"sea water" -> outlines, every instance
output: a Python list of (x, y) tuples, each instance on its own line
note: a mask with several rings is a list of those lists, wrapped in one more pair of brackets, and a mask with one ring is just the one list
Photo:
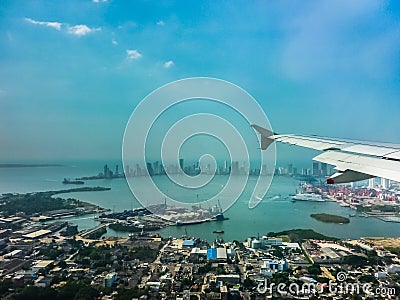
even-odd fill
[[(218, 237), (228, 240), (244, 240), (250, 236), (264, 235), (272, 231), (279, 231), (298, 228), (305, 229), (312, 229), (325, 235), (342, 238), (356, 238), (370, 236), (380, 236), (391, 237), (398, 236), (400, 232), (400, 223), (385, 222), (375, 218), (351, 217), (349, 224), (333, 224), (323, 223), (310, 217), (314, 213), (328, 213), (347, 217), (355, 211), (347, 207), (341, 207), (337, 202), (292, 202), (289, 195), (296, 192), (299, 182), (291, 177), (275, 176), (268, 192), (258, 206), (252, 209), (247, 206), (256, 178), (250, 176), (248, 185), (237, 201), (224, 214), (229, 220), (186, 226), (172, 226), (159, 230), (160, 234), (165, 237), (173, 236), (178, 237), (185, 235), (198, 237), (210, 241)], [(68, 189), (82, 186), (66, 185), (62, 183), (62, 179), (96, 175), (101, 172), (104, 163), (96, 161), (63, 163), (63, 166), (50, 167), (0, 168), (0, 193), (22, 193), (40, 191)], [(110, 179), (88, 180), (84, 186), (93, 186), (111, 187), (110, 191), (69, 193), (57, 195), (66, 198), (75, 198), (92, 203), (116, 212), (141, 207), (140, 203), (136, 200), (124, 178)], [(209, 187), (199, 193), (190, 191), (186, 193), (175, 187), (166, 176), (157, 176), (153, 178), (160, 189), (181, 200), (197, 202), (216, 194), (227, 181), (227, 175), (215, 176)], [(80, 230), (92, 227), (99, 224), (92, 215), (66, 219), (70, 222), (77, 224)], [(127, 233), (118, 233), (108, 229), (107, 235), (127, 236)], [(225, 234), (213, 234), (214, 230), (222, 230)], [(116, 163), (112, 162), (108, 167), (113, 168)], [(140, 177), (135, 184), (141, 184)], [(163, 204), (163, 199), (158, 200)]]

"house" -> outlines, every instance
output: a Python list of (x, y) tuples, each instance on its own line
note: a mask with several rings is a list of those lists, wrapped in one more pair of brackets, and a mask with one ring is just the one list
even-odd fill
[(50, 286), (51, 283), (53, 278), (51, 277), (44, 276), (40, 276), (35, 280), (34, 285), (38, 287), (46, 287)]
[(107, 287), (112, 287), (116, 282), (118, 278), (117, 275), (117, 273), (113, 272), (108, 274), (107, 274), (104, 279), (104, 286)]

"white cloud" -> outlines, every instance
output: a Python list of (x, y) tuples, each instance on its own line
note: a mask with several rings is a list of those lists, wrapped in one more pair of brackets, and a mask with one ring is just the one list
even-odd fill
[(40, 21), (34, 20), (30, 18), (25, 18), (25, 21), (35, 25), (50, 27), (60, 31), (64, 28), (65, 29), (67, 33), (78, 36), (84, 36), (95, 31), (97, 31), (102, 30), (99, 28), (91, 28), (86, 25), (82, 24), (78, 25), (71, 25), (67, 23), (54, 22)]
[(114, 45), (118, 45), (118, 42), (114, 39), (112, 39), (112, 44)]
[(30, 18), (25, 18), (25, 22), (26, 21), (32, 24), (38, 25), (45, 26), (53, 28), (57, 30), (61, 30), (62, 23), (58, 22), (49, 22), (37, 21)]
[(127, 57), (130, 60), (134, 60), (138, 59), (142, 57), (142, 54), (137, 50), (132, 50), (128, 49), (127, 51), (126, 49)]
[(91, 28), (86, 25), (76, 25), (74, 26), (69, 26), (68, 29), (68, 33), (71, 34), (78, 36), (84, 36), (95, 31), (97, 31), (101, 29), (99, 28)]
[(92, 0), (92, 2), (96, 3), (100, 3), (100, 2), (104, 3), (108, 1), (109, 0)]
[(166, 23), (162, 20), (159, 20), (156, 24), (159, 26), (164, 26), (165, 24)]
[(173, 61), (171, 60), (168, 61), (164, 63), (164, 68), (170, 68), (174, 66), (175, 65)]

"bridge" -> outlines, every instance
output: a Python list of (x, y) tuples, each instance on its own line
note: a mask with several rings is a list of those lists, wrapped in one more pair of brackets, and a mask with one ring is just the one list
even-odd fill
[(80, 236), (82, 238), (91, 237), (89, 236), (104, 228), (108, 227), (110, 225), (107, 223), (103, 223), (91, 229), (89, 229), (78, 234), (78, 236)]

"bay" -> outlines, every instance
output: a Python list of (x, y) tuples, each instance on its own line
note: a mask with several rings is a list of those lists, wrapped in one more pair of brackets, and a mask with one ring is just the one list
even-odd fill
[[(171, 236), (180, 237), (186, 234), (211, 241), (218, 237), (222, 237), (226, 240), (243, 240), (250, 236), (264, 235), (271, 231), (279, 231), (297, 228), (312, 229), (326, 235), (345, 239), (350, 238), (358, 238), (368, 236), (391, 237), (400, 236), (400, 223), (385, 222), (374, 218), (365, 218), (358, 215), (350, 219), (350, 224), (331, 224), (319, 222), (309, 216), (313, 213), (329, 213), (347, 217), (355, 211), (347, 207), (341, 207), (337, 202), (292, 202), (289, 195), (295, 193), (299, 182), (290, 177), (275, 176), (268, 192), (261, 203), (254, 209), (248, 209), (248, 203), (256, 177), (250, 177), (249, 182), (240, 198), (223, 214), (230, 219), (219, 222), (209, 222), (196, 225), (164, 228), (158, 232), (165, 237)], [(63, 166), (24, 168), (0, 168), (0, 193), (15, 192), (21, 193), (72, 188), (76, 186), (62, 184), (63, 177), (73, 178), (98, 174), (102, 170), (104, 163), (97, 161), (87, 161), (83, 162), (65, 162)], [(140, 203), (135, 199), (124, 178), (85, 181), (85, 186), (97, 186), (110, 187), (111, 191), (70, 193), (61, 196), (67, 198), (75, 198), (95, 204), (114, 211), (121, 211), (141, 207)], [(215, 176), (212, 182), (199, 196), (197, 192), (185, 192), (180, 188), (175, 190), (169, 179), (165, 176), (158, 176), (153, 178), (159, 188), (180, 199), (190, 200), (205, 199), (211, 195), (217, 194), (219, 189), (226, 183), (227, 176)], [(65, 219), (71, 222), (77, 224), (80, 230), (95, 226), (99, 223), (91, 215), (83, 217)], [(126, 236), (126, 233), (118, 233), (108, 229), (107, 235)], [(222, 230), (225, 234), (213, 234), (214, 230)], [(108, 165), (113, 169), (118, 162), (112, 162)], [(141, 184), (139, 177), (136, 184)], [(159, 199), (161, 204), (164, 199)]]

